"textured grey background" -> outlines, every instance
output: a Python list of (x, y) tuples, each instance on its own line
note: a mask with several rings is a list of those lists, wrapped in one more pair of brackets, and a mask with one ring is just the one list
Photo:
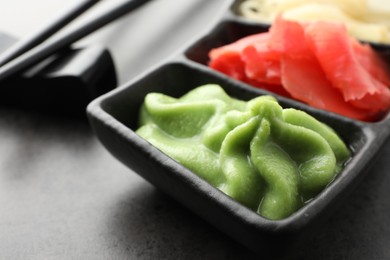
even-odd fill
[[(0, 259), (257, 259), (252, 253), (165, 195), (118, 162), (105, 150), (94, 136), (86, 121), (59, 118), (13, 109), (0, 108)], [(227, 7), (229, 1), (187, 0), (155, 0), (134, 13), (102, 29), (78, 44), (101, 44), (109, 48), (115, 60), (121, 83), (125, 82), (179, 51), (213, 26)], [(313, 236), (307, 239), (303, 246), (285, 252), (285, 259), (389, 259), (390, 224), (390, 209), (389, 190), (390, 184), (389, 165), (390, 145), (388, 141), (365, 179)], [(18, 23), (30, 24), (37, 12), (31, 12), (31, 16), (23, 15), (17, 19)], [(0, 16), (7, 10), (0, 7)], [(105, 0), (102, 4), (113, 2)]]

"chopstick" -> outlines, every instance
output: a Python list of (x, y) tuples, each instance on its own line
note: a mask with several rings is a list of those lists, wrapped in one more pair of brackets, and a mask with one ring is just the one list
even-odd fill
[(47, 26), (34, 33), (28, 37), (17, 42), (5, 51), (0, 55), (0, 66), (4, 65), (11, 60), (25, 52), (39, 44), (51, 36), (73, 20), (78, 16), (87, 10), (99, 1), (97, 0), (89, 0), (87, 1), (82, 1), (76, 5), (72, 5), (70, 9), (67, 10), (60, 14), (56, 20), (52, 22)]
[(26, 52), (2, 66), (0, 69), (0, 81), (4, 80), (22, 71), (39, 62), (60, 50), (100, 28), (110, 22), (139, 7), (150, 0), (126, 0), (109, 7), (99, 15), (96, 15), (79, 24), (75, 28), (61, 32), (46, 41)]

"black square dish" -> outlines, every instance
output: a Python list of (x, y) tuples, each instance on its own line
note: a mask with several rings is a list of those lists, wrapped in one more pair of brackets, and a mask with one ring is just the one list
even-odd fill
[(179, 97), (200, 85), (212, 83), (218, 84), (232, 97), (243, 100), (248, 100), (261, 95), (273, 94), (264, 90), (254, 88), (244, 83), (237, 81), (207, 67), (208, 58), (207, 54), (210, 49), (231, 42), (249, 34), (265, 31), (266, 27), (246, 22), (239, 18), (235, 18), (230, 9), (219, 24), (194, 43), (182, 53), (138, 78), (96, 99), (89, 105), (87, 110), (90, 122), (95, 132), (102, 143), (116, 158), (141, 176), (234, 239), (261, 255), (276, 255), (296, 243), (303, 243), (318, 227), (322, 220), (331, 213), (366, 174), (367, 170), (389, 134), (389, 115), (374, 123), (361, 122), (308, 106), (302, 103), (282, 96), (274, 95), (283, 108), (296, 108), (304, 111), (332, 127), (345, 142), (352, 152), (352, 157), (335, 180), (310, 202), (287, 218), (280, 220), (269, 220), (238, 203), (156, 148), (135, 133), (138, 126), (139, 111), (146, 95), (151, 92), (158, 92), (175, 97)]
[[(146, 94), (150, 92), (159, 92), (177, 97), (200, 85), (208, 83), (218, 83), (232, 96), (244, 100), (263, 94), (269, 94), (251, 88), (228, 79), (219, 74), (204, 68), (184, 63), (170, 63), (162, 66), (141, 78), (103, 96), (92, 102), (88, 108), (88, 114), (92, 125), (98, 137), (105, 146), (115, 157), (153, 184), (214, 225), (233, 238), (252, 249), (265, 253), (277, 252), (276, 247), (291, 245), (301, 235), (308, 231), (312, 232), (315, 225), (322, 217), (326, 216), (355, 185), (363, 176), (367, 167), (380, 147), (388, 133), (383, 126), (384, 123), (372, 124), (366, 124), (342, 118), (306, 106), (304, 110), (332, 126), (354, 152), (351, 160), (333, 183), (308, 204), (286, 219), (275, 221), (268, 220), (236, 202), (160, 151), (134, 132), (137, 128), (138, 115), (140, 107)], [(283, 101), (283, 107), (296, 107), (296, 102)]]

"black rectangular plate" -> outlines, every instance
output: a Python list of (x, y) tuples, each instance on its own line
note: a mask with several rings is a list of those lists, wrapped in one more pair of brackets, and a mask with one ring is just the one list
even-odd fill
[(281, 248), (291, 246), (305, 240), (306, 234), (314, 232), (323, 219), (330, 214), (353, 189), (366, 173), (368, 168), (389, 134), (389, 115), (378, 122), (372, 123), (361, 122), (311, 107), (300, 102), (275, 95), (281, 105), (285, 108), (291, 107), (303, 110), (332, 127), (353, 151), (352, 157), (344, 169), (329, 186), (309, 203), (286, 219), (275, 221), (266, 219), (233, 200), (163, 153), (136, 134), (139, 110), (145, 96), (151, 92), (160, 92), (171, 96), (178, 97), (203, 84), (215, 83), (221, 85), (229, 95), (238, 99), (247, 100), (262, 95), (273, 94), (232, 79), (207, 67), (207, 54), (210, 49), (233, 41), (248, 34), (266, 30), (263, 26), (249, 23), (234, 18), (229, 11), (227, 16), (215, 27), (177, 56), (121, 87), (94, 100), (87, 109), (90, 122), (95, 132), (102, 143), (116, 158), (150, 182), (239, 242), (262, 255), (272, 255), (282, 252)]

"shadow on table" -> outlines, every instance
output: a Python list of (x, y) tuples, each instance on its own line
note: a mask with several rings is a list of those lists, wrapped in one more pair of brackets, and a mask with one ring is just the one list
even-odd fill
[(117, 242), (119, 256), (124, 258), (137, 255), (137, 259), (237, 259), (253, 259), (254, 255), (243, 247), (223, 234), (183, 207), (165, 194), (145, 183), (145, 186), (140, 187), (136, 190), (132, 190), (115, 206), (111, 216), (113, 217), (108, 220), (111, 231), (112, 239)]

